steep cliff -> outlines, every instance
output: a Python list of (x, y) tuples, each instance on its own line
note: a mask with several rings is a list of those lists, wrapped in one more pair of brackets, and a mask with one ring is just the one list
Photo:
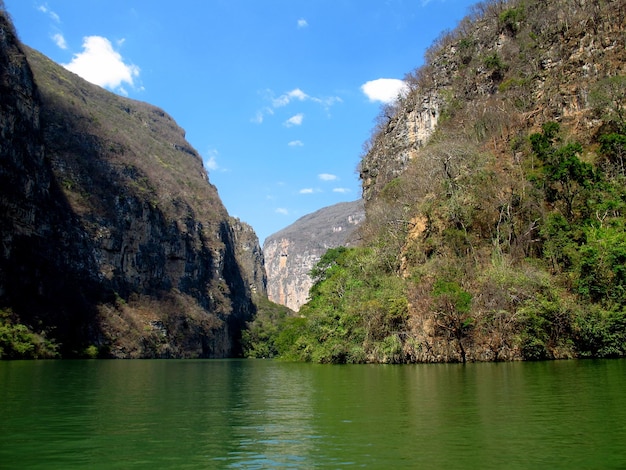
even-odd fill
[(595, 84), (607, 76), (624, 74), (624, 56), (623, 21), (626, 6), (620, 1), (599, 2), (561, 0), (557, 2), (491, 1), (479, 2), (454, 31), (445, 31), (426, 53), (426, 64), (405, 76), (411, 91), (396, 103), (382, 110), (360, 165), (360, 173), (364, 199), (371, 200), (393, 179), (400, 175), (434, 134), (438, 124), (442, 122), (454, 125), (440, 134), (444, 138), (450, 138), (452, 132), (465, 133), (462, 137), (478, 142), (495, 130), (497, 136), (491, 140), (492, 150), (504, 153), (524, 129), (536, 129), (547, 120), (557, 120), (569, 126), (582, 140), (589, 141), (603, 122), (591, 115), (589, 100)]
[(581, 0), (488, 0), (477, 3), (455, 30), (444, 32), (427, 52), (425, 64), (405, 77), (411, 90), (391, 106), (383, 107), (360, 167), (366, 211), (358, 246), (331, 252), (316, 274), (317, 282), (296, 320), (288, 319), (278, 327), (277, 354), (287, 358), (320, 362), (454, 362), (626, 356), (626, 101), (626, 3), (622, 0), (595, 1)]
[(263, 250), (268, 281), (268, 298), (273, 301), (297, 311), (307, 300), (312, 281), (309, 275), (310, 271), (328, 249), (340, 246), (348, 246), (355, 242), (356, 229), (364, 219), (363, 201), (359, 200), (353, 202), (341, 203), (318, 210), (299, 219), (291, 225), (267, 238), (264, 243)]
[(16, 320), (60, 343), (63, 356), (80, 354), (89, 346), (106, 357), (224, 357), (238, 354), (241, 330), (255, 313), (251, 292), (266, 293), (260, 246), (252, 229), (229, 217), (208, 177), (198, 154), (184, 138), (184, 133), (166, 113), (151, 105), (123, 98), (90, 84), (18, 42), (4, 11), (0, 13), (0, 75), (1, 99), (0, 236), (4, 245), (0, 260), (0, 308), (10, 309)]

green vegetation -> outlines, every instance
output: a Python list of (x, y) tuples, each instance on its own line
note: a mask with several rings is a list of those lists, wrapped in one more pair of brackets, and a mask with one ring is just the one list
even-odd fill
[[(429, 157), (415, 164), (439, 167), (439, 189), (434, 198), (414, 193), (415, 201), (397, 210), (399, 199), (416, 190), (414, 176), (423, 173), (422, 168), (408, 172), (385, 187), (377, 202), (386, 208), (377, 212), (370, 208), (369, 229), (375, 221), (381, 232), (361, 247), (330, 249), (310, 272), (314, 280), (309, 302), (303, 306), (298, 317), (274, 315), (257, 322), (252, 332), (258, 344), (251, 351), (263, 351), (263, 356), (326, 363), (351, 363), (372, 362), (395, 363), (423, 360), (536, 360), (571, 357), (612, 357), (626, 354), (626, 225), (623, 215), (626, 193), (620, 172), (605, 173), (594, 164), (580, 160), (586, 150), (577, 142), (563, 142), (559, 124), (548, 121), (539, 132), (528, 135), (528, 154), (521, 166), (535, 165), (526, 172), (525, 195), (513, 193), (508, 200), (491, 193), (488, 186), (497, 184), (499, 176), (489, 172), (490, 161), (468, 148), (457, 154), (450, 148), (442, 160), (434, 143)], [(534, 232), (532, 244), (516, 227), (527, 227)], [(605, 161), (605, 146), (598, 146), (597, 161)]]
[(316, 281), (310, 292), (311, 299), (300, 311), (301, 317), (289, 319), (283, 326), (277, 338), (278, 354), (284, 358), (325, 363), (402, 362), (403, 358), (401, 336), (405, 333), (408, 310), (403, 281), (393, 276), (388, 276), (375, 251), (370, 249), (341, 247), (328, 251), (312, 271)]
[[(361, 247), (330, 250), (311, 273), (315, 283), (299, 317), (289, 318), (276, 326), (276, 355), (288, 359), (321, 362), (416, 362), (534, 360), (580, 357), (618, 357), (626, 355), (626, 77), (618, 72), (626, 57), (623, 30), (625, 10), (612, 1), (594, 6), (561, 0), (548, 4), (532, 0), (503, 2), (481, 1), (456, 30), (443, 34), (426, 53), (426, 65), (407, 76), (413, 91), (399, 104), (396, 116), (384, 109), (363, 154), (362, 170), (377, 169), (376, 179), (366, 170), (366, 221), (361, 230)], [(405, 116), (435, 93), (439, 100), (437, 129), (426, 145), (413, 147), (414, 156), (402, 162), (392, 149), (404, 146)], [(601, 74), (586, 74), (569, 59), (579, 53), (581, 43), (591, 51), (586, 58)], [(615, 45), (601, 47), (595, 39), (598, 33), (618, 38)]]
[(0, 310), (0, 359), (25, 359), (52, 358), (57, 356), (57, 346), (48, 340), (43, 336), (34, 332), (28, 327), (20, 323), (10, 310)]
[(272, 302), (260, 296), (254, 300), (257, 308), (257, 313), (253, 321), (248, 323), (247, 328), (242, 331), (242, 345), (246, 357), (257, 358), (273, 358), (279, 355), (278, 337), (287, 321), (292, 321), (294, 314), (289, 308)]

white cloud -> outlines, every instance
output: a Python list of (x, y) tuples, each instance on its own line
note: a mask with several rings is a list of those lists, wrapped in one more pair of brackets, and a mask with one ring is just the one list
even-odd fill
[(219, 169), (219, 165), (216, 160), (215, 156), (212, 156), (205, 160), (205, 163), (207, 170), (214, 171), (218, 169)]
[(317, 98), (311, 97), (310, 99), (317, 103), (321, 105), (326, 109), (327, 109), (334, 105), (334, 104), (343, 102), (343, 100), (339, 97)]
[(264, 93), (267, 99), (271, 102), (271, 106), (268, 106), (258, 111), (251, 121), (258, 124), (263, 123), (265, 116), (274, 114), (274, 109), (281, 108), (286, 106), (295, 101), (303, 102), (306, 101), (310, 101), (318, 104), (327, 110), (336, 103), (341, 103), (342, 99), (336, 96), (319, 98), (307, 94), (299, 88), (296, 88), (277, 97), (274, 97), (272, 90), (266, 90)]
[(312, 194), (314, 193), (314, 189), (312, 188), (304, 188), (299, 191), (299, 194)]
[(308, 22), (305, 19), (301, 18), (302, 19), (298, 19), (297, 24), (298, 28), (304, 28), (308, 26)]
[(55, 43), (59, 48), (64, 50), (67, 49), (67, 45), (66, 41), (64, 37), (61, 33), (57, 33), (52, 36), (52, 38)]
[(60, 23), (60, 18), (58, 14), (48, 8), (47, 4), (42, 4), (37, 7), (38, 10), (43, 13), (48, 15), (51, 19), (57, 23)]
[(385, 103), (390, 103), (396, 100), (399, 95), (404, 94), (408, 92), (408, 85), (403, 80), (384, 78), (369, 81), (362, 85), (361, 88), (362, 92), (367, 96), (369, 100), (373, 102), (378, 101)]
[(296, 87), (296, 89), (290, 91), (272, 100), (272, 103), (275, 108), (285, 106), (295, 99), (302, 101), (310, 97), (300, 89)]
[(298, 140), (293, 140), (295, 141), (290, 141), (288, 144), (288, 146), (293, 147), (300, 147), (304, 146), (304, 143), (302, 141)]
[(207, 155), (204, 159), (204, 163), (205, 167), (208, 171), (215, 171), (219, 169), (220, 167), (217, 161), (218, 153), (218, 151), (214, 149), (211, 149), (207, 151)]
[(288, 215), (289, 213), (289, 211), (287, 209), (283, 208), (278, 208), (274, 211), (277, 213), (283, 215)]
[(84, 38), (83, 47), (83, 52), (74, 55), (70, 64), (64, 64), (64, 67), (80, 76), (91, 83), (114, 90), (124, 92), (121, 84), (127, 84), (134, 88), (134, 79), (139, 76), (140, 70), (137, 66), (125, 63), (119, 52), (114, 49), (110, 41), (106, 38), (99, 36), (90, 36)]
[(318, 178), (323, 181), (333, 181), (338, 179), (339, 178), (335, 175), (333, 174), (323, 173), (318, 175)]
[(337, 188), (333, 188), (333, 190), (331, 191), (338, 193), (346, 193), (350, 192), (350, 189), (346, 188), (343, 188), (339, 187)]
[(297, 126), (301, 125), (304, 117), (304, 114), (300, 113), (293, 116), (286, 121), (285, 121), (284, 125), (287, 127)]

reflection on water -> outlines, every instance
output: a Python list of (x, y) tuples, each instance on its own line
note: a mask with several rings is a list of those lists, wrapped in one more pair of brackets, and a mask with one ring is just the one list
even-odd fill
[(0, 363), (0, 468), (118, 469), (152, 468), (193, 469), (216, 468), (425, 468), (429, 469), (626, 468), (626, 360), (493, 364), (386, 366), (327, 366), (248, 360), (201, 361), (53, 361)]
[(284, 364), (280, 367), (263, 367), (268, 364), (264, 361), (260, 367), (248, 367), (240, 361), (241, 371), (230, 387), (234, 400), (233, 406), (224, 411), (232, 433), (231, 447), (226, 453), (216, 449), (216, 461), (223, 462), (225, 466), (269, 468), (280, 466), (296, 465), (307, 461), (307, 456), (311, 454), (314, 440), (318, 437), (315, 432), (311, 399), (314, 392), (311, 375), (298, 365)]

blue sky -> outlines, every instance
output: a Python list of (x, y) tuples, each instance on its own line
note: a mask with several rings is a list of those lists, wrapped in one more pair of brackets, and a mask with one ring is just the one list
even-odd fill
[(369, 137), (381, 105), (397, 96), (403, 76), (422, 64), (424, 52), (445, 29), (452, 29), (467, 13), (474, 0), (6, 0), (5, 5), (23, 42), (90, 81), (121, 95), (155, 104), (169, 113), (186, 132), (187, 139), (202, 156), (211, 182), (215, 185), (230, 214), (252, 225), (261, 240), (321, 207), (360, 198), (361, 192), (357, 169), (364, 143)]

